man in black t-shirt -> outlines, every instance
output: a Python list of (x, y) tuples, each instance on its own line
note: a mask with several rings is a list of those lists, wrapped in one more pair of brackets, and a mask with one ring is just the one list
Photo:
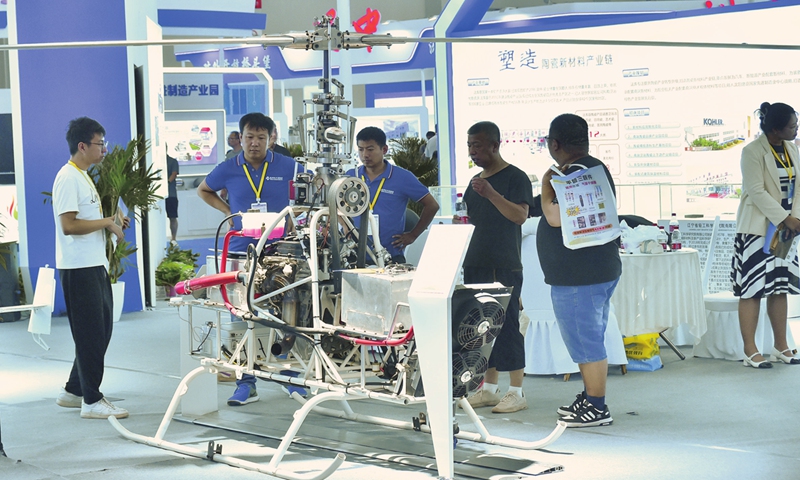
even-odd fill
[[(500, 131), (496, 124), (489, 122), (478, 122), (468, 130), (468, 147), (471, 160), (484, 170), (471, 179), (463, 197), (467, 207), (470, 222), (475, 228), (464, 262), (464, 279), (466, 284), (499, 282), (508, 287), (512, 287), (512, 293), (501, 331), (495, 341), (482, 389), (470, 396), (468, 400), (473, 407), (494, 406), (492, 413), (511, 413), (528, 408), (522, 388), (525, 362), (524, 338), (519, 329), (519, 299), (522, 283), (521, 240), (521, 226), (528, 217), (529, 208), (533, 205), (532, 187), (527, 175), (520, 169), (506, 162), (499, 153), (500, 141)], [(502, 398), (498, 393), (498, 378), (501, 371), (510, 373), (510, 389)]]
[[(617, 243), (613, 239), (607, 243), (573, 250), (565, 247), (562, 235), (559, 201), (550, 182), (554, 172), (549, 168), (542, 180), (541, 207), (545, 218), (539, 222), (537, 233), (537, 250), (545, 281), (550, 286), (554, 313), (563, 339), (573, 361), (578, 364), (585, 387), (572, 404), (561, 407), (557, 410), (568, 427), (581, 427), (607, 425), (613, 421), (605, 402), (608, 363), (604, 340), (610, 306), (610, 300), (621, 274), (621, 265)], [(563, 174), (570, 174), (582, 168), (603, 167), (615, 196), (614, 183), (607, 168), (601, 161), (589, 155), (588, 124), (583, 118), (572, 114), (562, 114), (551, 122), (547, 143), (551, 155)], [(577, 221), (579, 225), (582, 217), (579, 210)]]
[(275, 152), (286, 156), (291, 158), (293, 157), (291, 153), (287, 148), (283, 146), (278, 143), (278, 130), (277, 125), (270, 136), (270, 144), (269, 148)]

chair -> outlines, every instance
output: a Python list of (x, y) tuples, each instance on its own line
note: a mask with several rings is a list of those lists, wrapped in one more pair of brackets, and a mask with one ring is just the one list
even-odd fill
[[(718, 358), (738, 361), (744, 359), (744, 347), (739, 325), (738, 312), (738, 297), (734, 296), (732, 291), (725, 291), (713, 293), (708, 293), (709, 280), (719, 231), (720, 217), (716, 216), (714, 220), (707, 256), (703, 269), (702, 283), (704, 291), (704, 299), (707, 321), (707, 331), (700, 340), (693, 348), (693, 357)], [(768, 355), (772, 351), (773, 343), (773, 337), (771, 325), (766, 314), (766, 301), (762, 299), (756, 333), (756, 343), (761, 351)], [(790, 348), (794, 349), (795, 345), (791, 331), (787, 330), (787, 338)]]
[(429, 231), (429, 229), (427, 229), (420, 234), (420, 235), (413, 243), (405, 248), (405, 253), (406, 263), (414, 266), (418, 266), (419, 261), (426, 242)]
[[(555, 318), (549, 291), (549, 286), (544, 283), (544, 276), (540, 266), (536, 246), (536, 231), (538, 227), (539, 218), (529, 218), (522, 227), (522, 255), (524, 279), (521, 294), (521, 299), (524, 310), (531, 320), (525, 336), (526, 364), (524, 371), (527, 374), (542, 375), (563, 374), (566, 382), (570, 375), (579, 371), (578, 365), (574, 363), (568, 353)], [(605, 336), (605, 342), (609, 365), (621, 365), (622, 374), (626, 373), (627, 358), (614, 311), (612, 307)]]

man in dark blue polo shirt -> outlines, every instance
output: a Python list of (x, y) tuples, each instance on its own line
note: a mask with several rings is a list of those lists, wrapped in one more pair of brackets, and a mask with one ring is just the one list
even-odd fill
[[(273, 212), (279, 212), (289, 205), (289, 183), (299, 171), (305, 169), (292, 159), (269, 149), (270, 136), (275, 127), (273, 120), (261, 113), (255, 112), (244, 115), (239, 122), (243, 150), (237, 155), (216, 166), (198, 188), (198, 194), (206, 203), (227, 215), (238, 212), (245, 212), (250, 209)], [(255, 376), (245, 375), (237, 383), (237, 388), (234, 394), (228, 401), (228, 405), (237, 406), (258, 401)], [(248, 245), (257, 243), (258, 239), (246, 237), (232, 237), (229, 248), (230, 252), (246, 252)], [(241, 217), (236, 216), (230, 221), (231, 229), (238, 232), (242, 228)], [(216, 193), (224, 188), (228, 193), (228, 202), (224, 200)]]
[[(366, 182), (370, 192), (370, 209), (377, 218), (381, 244), (390, 254), (394, 263), (405, 263), (404, 248), (415, 241), (430, 224), (439, 208), (438, 204), (429, 191), (410, 171), (389, 163), (384, 158), (388, 150), (385, 133), (377, 127), (366, 127), (359, 132), (356, 138), (359, 155), (363, 165), (347, 173), (351, 176), (357, 176)], [(423, 210), (417, 223), (410, 231), (405, 231), (405, 217), (409, 199), (422, 204)]]

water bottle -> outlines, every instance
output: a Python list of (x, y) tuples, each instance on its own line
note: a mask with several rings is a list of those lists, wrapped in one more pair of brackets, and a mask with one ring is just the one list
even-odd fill
[(672, 232), (670, 242), (671, 240), (670, 246), (672, 251), (677, 251), (681, 249), (682, 245), (682, 241), (681, 234), (679, 229), (680, 228), (676, 226)]
[(466, 203), (463, 200), (463, 196), (461, 193), (457, 193), (457, 199), (455, 205), (455, 214), (459, 219), (461, 223), (468, 224), (469, 222), (467, 207)]
[(671, 218), (669, 223), (668, 234), (670, 234), (671, 235), (673, 231), (679, 227), (679, 223), (677, 219), (676, 213), (671, 213)]
[(668, 251), (669, 247), (669, 240), (666, 232), (664, 226), (658, 226), (659, 230), (657, 237), (658, 242), (662, 247), (663, 251)]

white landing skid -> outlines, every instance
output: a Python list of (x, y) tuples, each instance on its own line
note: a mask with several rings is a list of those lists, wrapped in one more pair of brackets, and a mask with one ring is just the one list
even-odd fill
[[(205, 459), (270, 475), (289, 480), (322, 480), (330, 476), (343, 462), (345, 458), (344, 454), (338, 453), (333, 461), (323, 470), (317, 473), (302, 475), (279, 469), (279, 465), (289, 446), (299, 429), (301, 422), (294, 421), (268, 465), (256, 463), (221, 453), (221, 446), (210, 442), (207, 449), (196, 448), (163, 440), (170, 423), (176, 412), (182, 396), (187, 392), (189, 383), (197, 376), (205, 372), (209, 369), (204, 365), (193, 370), (182, 379), (177, 388), (155, 436), (150, 437), (133, 433), (126, 429), (114, 416), (107, 419), (121, 435), (130, 440), (147, 445), (198, 458)], [(335, 399), (344, 399), (349, 396), (341, 392), (325, 392), (311, 399), (308, 404), (295, 413), (295, 418), (304, 418), (314, 406), (326, 400)]]
[[(478, 432), (470, 432), (461, 430), (454, 434), (455, 438), (481, 443), (501, 446), (523, 450), (535, 450), (547, 447), (560, 437), (567, 427), (564, 422), (558, 421), (554, 430), (547, 437), (536, 441), (523, 441), (501, 437), (491, 435), (467, 400), (463, 397), (457, 401), (467, 415)], [(345, 399), (340, 401), (343, 410), (336, 410), (318, 406), (313, 408), (313, 412), (333, 417), (394, 428), (419, 431), (430, 434), (430, 428), (424, 424), (418, 426), (411, 422), (397, 420), (355, 413)], [(291, 396), (305, 407), (311, 403), (295, 392)], [(299, 419), (295, 413), (295, 423), (305, 418)]]

